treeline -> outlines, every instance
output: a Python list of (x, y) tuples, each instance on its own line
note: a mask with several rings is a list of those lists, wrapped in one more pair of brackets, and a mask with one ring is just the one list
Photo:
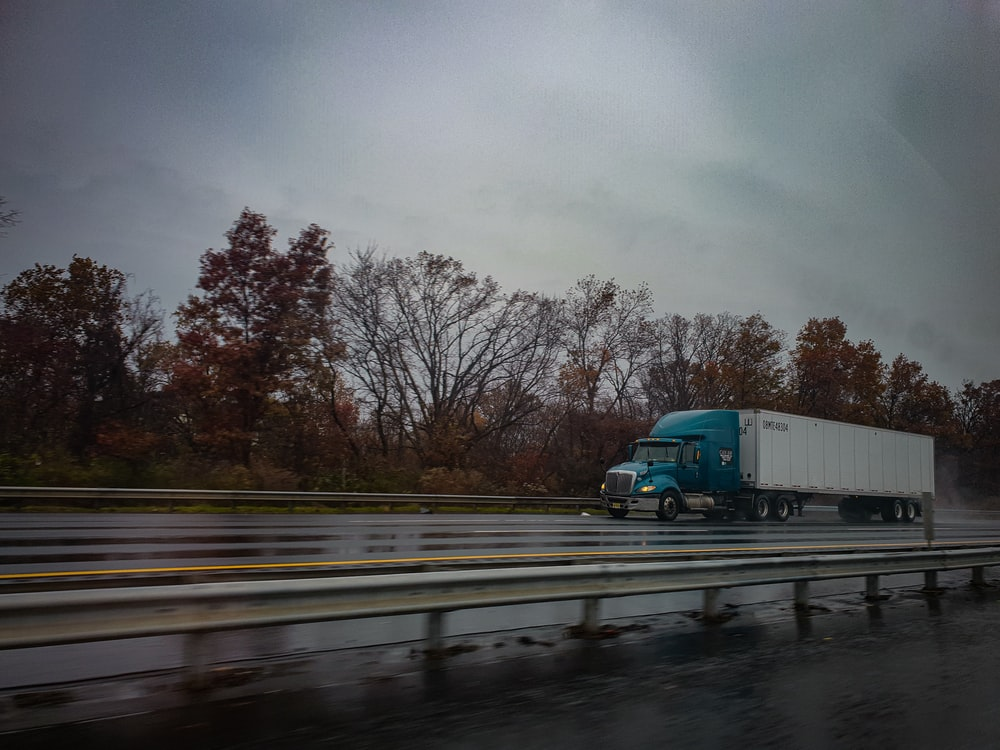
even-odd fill
[(594, 495), (602, 480), (603, 467), (622, 459), (622, 447), (666, 412), (682, 409), (759, 407), (933, 435), (964, 486), (987, 495), (1000, 489), (1000, 379), (951, 391), (928, 378), (921, 365), (901, 354), (886, 362), (871, 341), (851, 341), (840, 318), (808, 319), (791, 342), (760, 314), (745, 317), (729, 313), (653, 316), (653, 295), (646, 285), (626, 290), (612, 280), (583, 277), (559, 299), (523, 291), (505, 292), (490, 276), (480, 277), (452, 258), (422, 252), (414, 258), (391, 258), (374, 247), (353, 251), (334, 268), (328, 231), (311, 224), (279, 250), (267, 218), (246, 208), (226, 235), (228, 246), (202, 254), (196, 294), (167, 318), (150, 292), (130, 297), (124, 273), (77, 256), (64, 268), (37, 264), (0, 289), (0, 484), (29, 484), (508, 494)]

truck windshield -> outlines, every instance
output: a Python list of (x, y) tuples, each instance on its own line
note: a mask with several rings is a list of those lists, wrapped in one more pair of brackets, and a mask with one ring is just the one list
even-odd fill
[(639, 443), (636, 447), (632, 460), (637, 462), (658, 461), (676, 462), (679, 446), (678, 444), (647, 444)]

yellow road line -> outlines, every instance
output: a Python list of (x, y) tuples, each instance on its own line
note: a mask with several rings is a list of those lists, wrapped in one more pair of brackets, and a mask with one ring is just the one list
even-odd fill
[[(743, 547), (721, 548), (624, 550), (618, 551), (603, 550), (547, 553), (514, 553), (354, 560), (194, 566), (75, 571), (61, 571), (0, 574), (0, 580), (65, 577), (106, 576), (136, 574), (212, 572), (248, 570), (271, 570), (297, 568), (332, 567), (410, 563), (465, 562), (484, 560), (549, 559), (618, 556), (632, 556), (745, 552), (774, 552), (793, 551), (850, 550), (918, 546), (913, 542), (865, 543), (849, 545), (801, 545), (770, 547)], [(1000, 540), (973, 540), (962, 542), (949, 542), (948, 546), (1000, 545)]]

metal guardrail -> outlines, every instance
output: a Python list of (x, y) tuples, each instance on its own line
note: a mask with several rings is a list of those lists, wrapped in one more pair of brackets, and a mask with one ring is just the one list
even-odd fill
[(444, 614), (453, 610), (571, 600), (583, 601), (582, 633), (597, 633), (600, 601), (606, 598), (704, 590), (704, 618), (714, 619), (718, 591), (729, 587), (793, 583), (796, 607), (807, 606), (809, 581), (865, 577), (868, 597), (877, 597), (880, 575), (924, 572), (926, 589), (936, 589), (937, 571), (972, 569), (972, 583), (983, 583), (983, 568), (1000, 564), (1000, 547), (965, 550), (931, 550), (901, 553), (876, 553), (685, 562), (610, 564), (397, 574), (321, 579), (218, 583), (0, 594), (0, 648), (18, 648), (161, 635), (187, 634), (190, 680), (196, 685), (208, 666), (204, 635), (211, 632), (256, 627), (427, 613), (427, 654), (441, 652)]
[(415, 506), (431, 509), (446, 507), (478, 508), (483, 507), (511, 510), (522, 508), (542, 509), (563, 508), (578, 510), (601, 507), (598, 498), (452, 495), (309, 492), (286, 492), (210, 490), (44, 487), (0, 487), (0, 510), (5, 507), (18, 510), (22, 507), (43, 504), (65, 503), (92, 509), (109, 508), (131, 503), (154, 507), (165, 505), (170, 512), (179, 506), (204, 504), (235, 509), (240, 506), (273, 506), (293, 509), (321, 506), (343, 508), (364, 506), (393, 508)]

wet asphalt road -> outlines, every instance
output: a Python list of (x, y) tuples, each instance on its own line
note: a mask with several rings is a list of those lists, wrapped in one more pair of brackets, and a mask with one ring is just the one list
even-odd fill
[[(270, 577), (344, 574), (375, 570), (433, 569), (445, 565), (593, 561), (595, 555), (634, 561), (688, 554), (766, 554), (790, 551), (818, 553), (859, 549), (902, 549), (922, 546), (923, 531), (919, 524), (844, 524), (830, 508), (809, 508), (807, 517), (794, 517), (786, 523), (709, 523), (699, 517), (686, 517), (674, 523), (661, 523), (651, 515), (618, 520), (605, 516), (480, 514), (348, 515), (5, 514), (0, 521), (0, 594), (27, 586), (158, 585), (199, 582), (253, 573)], [(0, 651), (0, 691), (129, 674), (177, 669), (186, 662), (184, 638), (175, 636), (4, 651)], [(409, 616), (222, 633), (211, 636), (208, 646), (212, 661), (222, 663), (404, 642), (420, 638), (426, 627), (423, 617)], [(448, 615), (445, 627), (449, 640), (469, 634), (580, 621), (580, 602), (461, 611)], [(1000, 542), (1000, 514), (940, 512), (937, 537), (944, 543)], [(700, 591), (666, 596), (611, 599), (602, 604), (603, 618), (635, 617), (700, 607)], [(790, 597), (791, 586), (734, 588), (724, 592), (719, 606), (732, 607)], [(811, 591), (816, 597), (857, 589), (857, 580), (816, 582)], [(903, 576), (885, 578), (885, 586), (909, 585)]]
[[(727, 748), (907, 748), (1000, 748), (1000, 580), (987, 574), (988, 589), (971, 589), (966, 572), (941, 574), (942, 593), (928, 596), (916, 588), (888, 592), (878, 606), (864, 605), (861, 592), (814, 599), (809, 617), (799, 617), (781, 603), (734, 608), (727, 623), (709, 626), (684, 613), (614, 622), (606, 638), (589, 642), (568, 637), (562, 629), (535, 629), (461, 640), (435, 669), (426, 669), (420, 655), (408, 650), (321, 655), (218, 675), (218, 684), (198, 697), (158, 712), (0, 735), (3, 748), (178, 748), (355, 748), (564, 750), (668, 747), (683, 750)], [(125, 713), (136, 684), (123, 682), (116, 687)], [(177, 690), (166, 675), (159, 689)], [(304, 682), (319, 685), (311, 690), (295, 686)]]
[[(588, 515), (446, 514), (393, 515), (81, 514), (0, 513), (0, 592), (25, 580), (46, 580), (45, 575), (70, 587), (87, 581), (144, 576), (236, 575), (251, 572), (281, 575), (296, 571), (338, 573), (342, 571), (388, 567), (534, 560), (591, 559), (596, 555), (615, 555), (636, 561), (662, 554), (755, 551), (838, 551), (886, 546), (899, 548), (924, 544), (923, 524), (843, 523), (831, 507), (806, 508), (806, 515), (783, 523), (709, 522), (699, 516), (683, 516), (673, 523), (659, 522), (651, 513), (615, 520), (603, 514)], [(943, 510), (936, 512), (937, 543), (1000, 543), (1000, 513), (968, 514)]]
[[(1000, 618), (997, 590), (972, 591), (963, 572), (943, 575), (944, 595), (927, 598), (917, 584), (885, 590), (886, 600), (874, 608), (862, 603), (863, 580), (814, 594), (811, 616), (799, 619), (775, 597), (749, 589), (731, 589), (723, 604), (732, 619), (713, 627), (696, 621), (697, 598), (668, 615), (632, 615), (609, 621), (608, 639), (589, 642), (567, 637), (561, 624), (505, 631), (517, 623), (491, 623), (492, 633), (476, 636), (475, 626), (448, 639), (450, 653), (435, 669), (425, 670), (419, 643), (296, 653), (297, 639), (277, 630), (226, 636), (236, 661), (216, 667), (212, 688), (192, 695), (184, 690), (169, 641), (148, 639), (107, 644), (109, 654), (84, 656), (80, 675), (121, 660), (163, 665), (148, 674), (44, 685), (72, 664), (56, 654), (0, 654), (0, 744), (5, 748), (217, 747), (222, 748), (566, 748), (719, 747), (842, 748), (1000, 747), (993, 707), (1000, 705)], [(98, 567), (123, 583), (130, 578), (114, 571), (140, 566), (241, 564), (250, 559), (281, 563), (348, 561), (384, 567), (411, 556), (535, 554), (819, 545), (920, 544), (920, 525), (847, 525), (821, 513), (784, 524), (710, 524), (694, 519), (666, 525), (651, 519), (480, 517), (357, 518), (245, 517), (9, 517), (0, 539), (5, 572), (91, 571)], [(938, 540), (972, 541), (999, 537), (996, 520), (941, 513)], [(373, 635), (376, 622), (365, 622), (359, 632)], [(22, 690), (25, 674), (42, 682)], [(551, 621), (574, 622), (577, 611)]]

